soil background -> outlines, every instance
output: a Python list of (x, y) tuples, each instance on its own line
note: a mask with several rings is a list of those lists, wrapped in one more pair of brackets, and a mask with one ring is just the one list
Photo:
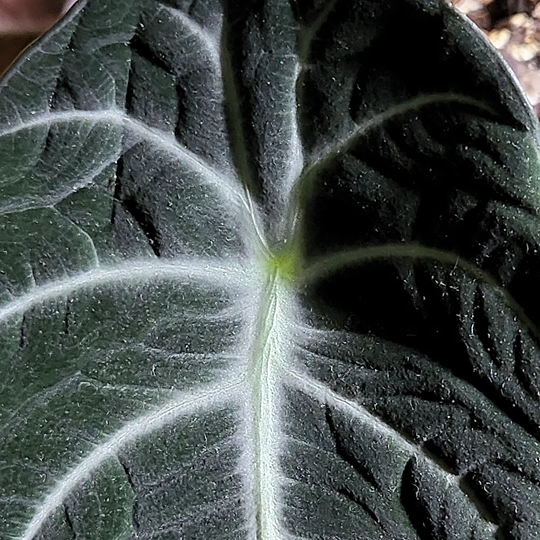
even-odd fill
[(499, 51), (516, 75), (535, 110), (540, 119), (540, 0), (449, 0), (457, 9), (468, 16), (486, 35), (491, 42)]

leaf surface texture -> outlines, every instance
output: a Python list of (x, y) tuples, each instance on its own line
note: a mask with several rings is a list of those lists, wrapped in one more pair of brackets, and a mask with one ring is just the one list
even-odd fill
[(0, 82), (0, 341), (0, 539), (13, 540), (335, 540), (534, 540), (540, 529), (540, 331), (539, 134), (537, 122), (505, 66), (472, 28), (444, 3), (432, 0), (263, 0), (123, 0), (116, 2), (81, 0), (61, 23), (29, 50)]

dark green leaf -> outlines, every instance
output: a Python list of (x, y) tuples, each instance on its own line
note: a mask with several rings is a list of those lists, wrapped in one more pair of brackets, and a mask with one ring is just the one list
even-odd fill
[(65, 19), (24, 55), (0, 83), (0, 540), (237, 540), (535, 540), (540, 529), (540, 227), (540, 134), (536, 120), (506, 67), (481, 36), (450, 7), (438, 0), (162, 0), (81, 0)]

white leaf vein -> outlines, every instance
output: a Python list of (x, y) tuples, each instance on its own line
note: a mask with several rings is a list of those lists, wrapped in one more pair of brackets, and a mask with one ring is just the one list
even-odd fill
[(99, 445), (75, 467), (67, 472), (57, 483), (36, 509), (32, 519), (21, 536), (19, 540), (33, 540), (39, 533), (42, 527), (58, 507), (62, 505), (68, 495), (75, 489), (107, 460), (116, 456), (120, 451), (146, 435), (172, 422), (179, 417), (192, 414), (199, 410), (206, 410), (224, 405), (236, 392), (240, 383), (234, 380), (203, 387), (195, 391), (178, 393), (173, 399), (126, 424), (119, 430), (108, 437), (104, 442)]
[(294, 387), (298, 389), (322, 403), (327, 404), (355, 418), (369, 426), (375, 431), (387, 437), (393, 441), (408, 454), (415, 456), (426, 462), (432, 464), (439, 474), (449, 485), (453, 485), (459, 487), (459, 483), (462, 477), (450, 473), (434, 463), (432, 459), (425, 453), (421, 447), (413, 444), (404, 438), (400, 433), (353, 401), (338, 394), (319, 381), (313, 378), (309, 375), (295, 369), (288, 370), (288, 381)]
[(0, 138), (16, 134), (36, 128), (45, 127), (49, 128), (54, 125), (87, 122), (114, 127), (123, 127), (131, 134), (151, 144), (180, 161), (199, 176), (203, 182), (212, 187), (219, 193), (228, 206), (232, 205), (238, 208), (245, 208), (249, 206), (245, 200), (245, 194), (234, 177), (227, 173), (215, 170), (212, 166), (177, 141), (175, 137), (155, 128), (151, 128), (142, 122), (129, 116), (120, 110), (112, 109), (98, 111), (68, 111), (49, 113), (37, 116), (23, 123), (10, 126), (0, 132)]
[(197, 259), (193, 260), (183, 260), (175, 259), (168, 262), (162, 260), (156, 261), (147, 261), (131, 260), (119, 265), (107, 267), (103, 266), (84, 273), (39, 285), (0, 307), (0, 322), (5, 322), (14, 316), (22, 314), (30, 308), (58, 298), (62, 298), (81, 290), (93, 288), (105, 285), (136, 283), (151, 280), (169, 280), (205, 282), (230, 290), (234, 289), (240, 290), (248, 281), (245, 271), (240, 264), (226, 261)]
[(199, 42), (207, 52), (215, 68), (219, 72), (221, 67), (220, 63), (219, 42), (217, 38), (186, 14), (178, 9), (160, 4), (160, 8), (171, 15), (194, 36), (199, 40)]
[(444, 93), (423, 94), (408, 100), (389, 108), (383, 112), (373, 116), (356, 125), (356, 127), (343, 135), (333, 144), (320, 149), (305, 170), (303, 176), (306, 177), (313, 169), (323, 167), (339, 156), (347, 152), (358, 140), (362, 136), (372, 129), (378, 127), (387, 121), (393, 118), (404, 114), (412, 110), (419, 109), (431, 105), (445, 103), (454, 103), (472, 106), (485, 111), (493, 115), (497, 115), (497, 112), (485, 103), (469, 96), (461, 94), (448, 92)]

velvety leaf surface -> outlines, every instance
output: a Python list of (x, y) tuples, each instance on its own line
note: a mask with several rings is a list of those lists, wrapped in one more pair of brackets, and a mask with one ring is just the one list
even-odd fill
[(329, 540), (535, 540), (540, 529), (540, 333), (539, 132), (537, 122), (509, 72), (479, 34), (442, 1), (194, 0), (80, 0), (64, 20), (25, 54), (0, 83), (0, 540), (177, 540), (182, 539)]

